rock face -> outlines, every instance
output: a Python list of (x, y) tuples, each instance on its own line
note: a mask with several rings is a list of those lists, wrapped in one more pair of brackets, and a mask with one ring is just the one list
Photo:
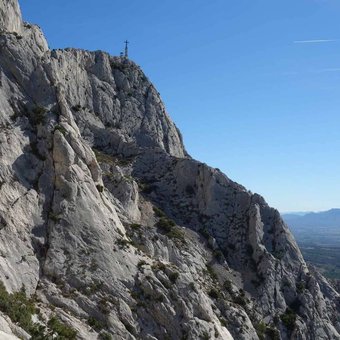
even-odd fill
[(3, 31), (13, 32), (20, 33), (22, 28), (22, 23), (21, 14), (18, 2), (15, 0), (1, 0), (0, 9), (0, 30)]
[[(190, 158), (185, 151), (180, 133), (167, 114), (158, 92), (136, 64), (124, 58), (111, 56), (101, 51), (93, 52), (71, 49), (50, 51), (38, 26), (22, 24), (16, 1), (2, 1), (0, 6), (2, 32), (0, 40), (0, 279), (3, 284), (0, 289), (0, 329), (9, 338), (38, 338), (53, 334), (72, 339), (340, 339), (340, 296), (320, 274), (308, 268), (292, 236), (276, 210), (269, 207), (263, 198), (246, 190), (219, 171)], [(19, 319), (14, 312), (18, 301), (26, 307), (27, 319)]]

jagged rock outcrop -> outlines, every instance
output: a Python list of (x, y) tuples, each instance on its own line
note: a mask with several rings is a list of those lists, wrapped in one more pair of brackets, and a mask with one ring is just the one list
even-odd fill
[(18, 2), (15, 0), (1, 0), (0, 11), (0, 31), (6, 31), (11, 32), (20, 33), (22, 28), (22, 22), (21, 13)]
[[(190, 158), (185, 150), (180, 133), (166, 112), (158, 92), (136, 64), (124, 58), (111, 56), (101, 51), (93, 52), (71, 49), (50, 51), (38, 26), (21, 23), (17, 1), (2, 1), (0, 8), (2, 14), (0, 44), (0, 278), (4, 286), (0, 288), (0, 330), (10, 336), (25, 338), (55, 334), (74, 339), (339, 339), (340, 325), (339, 316), (340, 296), (320, 274), (308, 268), (292, 236), (276, 210), (269, 207), (261, 196), (253, 194), (218, 171)], [(19, 319), (15, 311), (18, 301), (24, 306), (26, 319)], [(24, 286), (27, 297), (20, 290)]]

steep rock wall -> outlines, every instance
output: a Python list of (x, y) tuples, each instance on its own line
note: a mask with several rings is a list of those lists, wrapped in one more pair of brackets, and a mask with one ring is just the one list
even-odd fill
[[(38, 26), (23, 25), (19, 37), (8, 24), (0, 38), (0, 278), (8, 291), (18, 291), (23, 285), (30, 296), (36, 296), (36, 302), (40, 309), (40, 322), (50, 327), (53, 315), (76, 330), (80, 339), (92, 339), (112, 335), (114, 339), (271, 339), (339, 339), (339, 295), (321, 275), (308, 268), (292, 236), (276, 210), (268, 206), (262, 197), (251, 193), (218, 171), (188, 157), (179, 132), (167, 114), (157, 91), (138, 66), (125, 58), (113, 57), (101, 51), (93, 52), (71, 49), (50, 51)], [(27, 334), (5, 321), (2, 331), (27, 338)], [(12, 12), (7, 10), (3, 22), (11, 22)], [(4, 10), (9, 3), (5, 1), (0, 8)], [(14, 0), (11, 8), (19, 8)]]

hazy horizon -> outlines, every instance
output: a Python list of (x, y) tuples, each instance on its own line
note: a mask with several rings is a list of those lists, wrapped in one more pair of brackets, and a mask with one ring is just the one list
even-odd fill
[(208, 3), (202, 0), (197, 0), (194, 5), (190, 2), (174, 0), (140, 2), (136, 0), (121, 2), (103, 0), (93, 1), (83, 0), (48, 2), (41, 0), (20, 2), (25, 20), (39, 24), (46, 35), (51, 48), (75, 47), (93, 50), (101, 49), (118, 56), (126, 39), (130, 40), (130, 58), (139, 64), (160, 92), (170, 115), (183, 134), (185, 144), (190, 155), (199, 160), (221, 169), (229, 177), (265, 197), (268, 203), (281, 211), (321, 211), (330, 209), (340, 203), (340, 161), (336, 153), (340, 146), (339, 129), (340, 31), (338, 23), (340, 3), (334, 0), (316, 1), (286, 1), (281, 3), (265, 0), (259, 4), (251, 1), (227, 2), (220, 0)]
[(313, 211), (299, 211), (295, 210), (291, 211), (280, 211), (280, 214), (295, 214), (299, 215), (301, 214), (318, 213), (322, 213), (327, 212), (333, 210), (340, 210), (340, 208), (334, 207), (333, 208), (325, 209), (327, 210)]

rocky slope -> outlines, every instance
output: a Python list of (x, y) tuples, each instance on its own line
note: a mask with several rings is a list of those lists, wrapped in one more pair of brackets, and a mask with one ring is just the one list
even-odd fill
[(71, 49), (50, 51), (39, 27), (22, 23), (17, 0), (0, 0), (0, 259), (0, 329), (2, 338), (49, 339), (53, 334), (65, 339), (340, 339), (340, 296), (321, 275), (307, 267), (295, 242), (278, 212), (267, 205), (263, 198), (246, 190), (219, 171), (190, 158), (185, 150), (180, 133), (168, 115), (157, 91), (138, 66), (131, 61), (99, 51), (93, 52)]

